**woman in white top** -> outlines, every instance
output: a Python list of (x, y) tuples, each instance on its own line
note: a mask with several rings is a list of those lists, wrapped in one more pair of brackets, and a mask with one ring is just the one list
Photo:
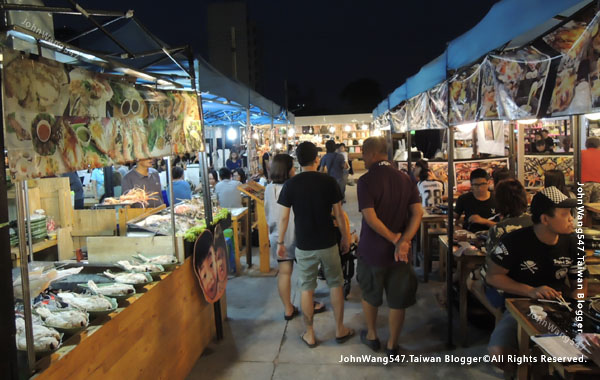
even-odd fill
[[(265, 210), (269, 231), (270, 251), (273, 258), (277, 260), (279, 268), (278, 277), (278, 288), (281, 300), (285, 308), (284, 315), (285, 320), (290, 320), (299, 314), (298, 308), (291, 303), (291, 277), (293, 269), (293, 263), (295, 260), (295, 227), (293, 210), (290, 211), (290, 215), (288, 227), (284, 238), (282, 239), (286, 248), (286, 257), (278, 257), (277, 252), (279, 237), (278, 225), (283, 207), (277, 203), (280, 194), (283, 187), (284, 182), (295, 175), (295, 169), (293, 163), (293, 158), (287, 154), (278, 154), (273, 159), (271, 163), (270, 174), (271, 183), (266, 186), (265, 193)], [(315, 313), (321, 312), (325, 310), (325, 306), (319, 303), (315, 303)]]

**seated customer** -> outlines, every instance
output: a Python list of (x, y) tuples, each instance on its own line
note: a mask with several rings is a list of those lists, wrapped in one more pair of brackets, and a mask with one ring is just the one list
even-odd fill
[(419, 181), (417, 185), (421, 198), (423, 207), (432, 207), (442, 203), (442, 199), (444, 192), (444, 184), (440, 181), (433, 179), (435, 178), (429, 169), (422, 169), (419, 173)]
[(533, 225), (530, 215), (526, 214), (528, 205), (527, 198), (527, 194), (522, 184), (517, 179), (509, 179), (500, 182), (494, 194), (498, 212), (501, 216), (502, 220), (489, 229), (488, 236), (486, 243), (486, 250), (488, 253), (492, 252), (502, 236), (516, 230)]
[(548, 152), (547, 146), (545, 140), (539, 140), (535, 142), (535, 150), (532, 152), (538, 154), (542, 154)]
[(470, 179), (472, 191), (468, 193), (461, 195), (456, 202), (455, 214), (455, 218), (459, 219), (464, 212), (465, 220), (463, 227), (471, 232), (475, 232), (487, 230), (497, 223), (491, 220), (496, 214), (496, 204), (494, 198), (489, 190), (488, 177), (487, 172), (482, 169), (474, 169), (470, 175)]
[[(544, 189), (535, 195), (531, 204), (533, 226), (522, 228), (503, 237), (487, 260), (488, 270), (486, 280), (488, 284), (505, 292), (506, 298), (554, 299), (562, 294), (566, 297), (578, 299), (579, 293), (585, 295), (587, 288), (587, 280), (583, 279), (581, 291), (577, 289), (577, 278), (580, 270), (584, 278), (589, 275), (584, 262), (579, 261), (577, 246), (572, 223), (571, 208), (576, 207), (576, 200), (568, 198), (555, 187), (550, 187)], [(493, 355), (517, 354), (518, 349), (517, 336), (518, 324), (509, 312), (505, 312), (502, 319), (497, 324), (490, 338), (488, 352)], [(515, 363), (505, 362), (495, 364), (504, 370), (506, 374), (514, 373), (517, 367)], [(565, 281), (568, 277), (568, 288)]]
[(232, 174), (230, 170), (226, 168), (220, 168), (219, 173), (221, 180), (215, 186), (215, 190), (220, 206), (226, 208), (242, 208), (241, 193), (238, 189), (242, 182), (236, 181), (231, 179)]
[(191, 199), (191, 188), (189, 183), (184, 180), (184, 171), (180, 166), (176, 166), (172, 168), (173, 186), (173, 194), (175, 201), (170, 203), (177, 203), (182, 201)]
[(501, 168), (496, 168), (492, 173), (492, 177), (493, 181), (494, 189), (495, 190), (499, 183), (502, 181), (509, 179), (514, 178), (514, 175), (505, 167), (499, 167)]

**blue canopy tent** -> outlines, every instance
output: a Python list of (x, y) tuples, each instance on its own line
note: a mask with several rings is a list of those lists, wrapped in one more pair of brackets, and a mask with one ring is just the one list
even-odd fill
[[(373, 119), (384, 118), (386, 113), (401, 103), (427, 91), (448, 79), (448, 73), (454, 70), (458, 71), (479, 60), (491, 51), (520, 47), (547, 33), (553, 28), (558, 26), (578, 11), (589, 5), (591, 0), (582, 1), (578, 0), (502, 0), (494, 5), (483, 19), (473, 28), (449, 43), (443, 54), (426, 65), (415, 75), (409, 78), (379, 105), (373, 112)], [(450, 129), (448, 140), (449, 152), (448, 179), (449, 198), (453, 199), (454, 143), (452, 129)], [(448, 294), (448, 304), (452, 304), (452, 263), (453, 259), (452, 248), (447, 251), (446, 273)], [(448, 241), (453, 241), (454, 225), (452, 220), (453, 203), (449, 201), (448, 214)], [(448, 317), (447, 334), (448, 344), (452, 346), (452, 308), (448, 308)], [(408, 146), (410, 146), (410, 132), (408, 136)], [(412, 129), (410, 121), (407, 128)], [(408, 167), (410, 171), (410, 154)]]
[[(438, 57), (426, 65), (415, 75), (407, 79), (404, 84), (395, 90), (390, 96), (389, 108), (385, 108), (387, 101), (385, 100), (374, 109), (373, 114), (374, 119), (380, 116), (388, 109), (396, 107), (403, 101), (430, 89), (445, 80), (448, 70), (458, 70), (477, 61), (490, 51), (504, 47), (509, 48), (518, 47), (533, 40), (561, 23), (562, 19), (567, 18), (591, 3), (591, 0), (504, 0), (495, 4), (481, 21), (473, 28), (449, 43), (447, 49)], [(401, 97), (406, 92), (406, 98)], [(406, 90), (401, 89), (406, 85)]]

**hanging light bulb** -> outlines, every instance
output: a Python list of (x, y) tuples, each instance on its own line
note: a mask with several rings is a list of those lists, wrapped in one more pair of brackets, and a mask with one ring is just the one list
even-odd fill
[(289, 137), (293, 137), (295, 135), (295, 131), (294, 128), (290, 128), (288, 131), (288, 135)]
[(368, 125), (364, 124), (361, 126), (362, 131), (363, 130), (367, 130), (368, 129)]
[(382, 135), (382, 133), (380, 129), (376, 129), (378, 130), (373, 131), (373, 136), (374, 136), (378, 137)]
[(585, 114), (584, 116), (588, 119), (594, 121), (600, 120), (600, 113), (591, 113), (589, 114)]
[(330, 133), (335, 133), (336, 128), (333, 126), (332, 125), (329, 129)]
[(227, 139), (230, 140), (234, 140), (236, 139), (238, 134), (236, 129), (235, 129), (232, 127), (230, 127), (227, 131)]
[(260, 139), (259, 138), (258, 132), (257, 134), (256, 132), (252, 134), (252, 137), (256, 140)]
[(282, 148), (282, 144), (280, 143), (276, 143), (275, 147), (277, 148), (275, 149), (279, 149), (278, 150)]
[(347, 132), (351, 131), (351, 126), (349, 125), (345, 125), (344, 130)]

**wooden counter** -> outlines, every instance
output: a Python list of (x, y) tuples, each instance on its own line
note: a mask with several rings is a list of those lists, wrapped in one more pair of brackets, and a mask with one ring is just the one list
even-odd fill
[[(38, 380), (57, 379), (184, 379), (211, 340), (216, 336), (213, 305), (206, 303), (192, 268), (191, 259), (187, 259), (184, 264), (158, 282), (146, 286), (147, 291), (133, 296), (129, 299), (130, 305), (109, 315), (109, 320), (100, 326), (91, 325), (81, 333), (64, 342), (62, 347), (54, 354), (39, 361), (36, 366), (40, 372), (35, 378)], [(221, 301), (223, 318), (226, 318), (226, 300), (224, 296)]]

